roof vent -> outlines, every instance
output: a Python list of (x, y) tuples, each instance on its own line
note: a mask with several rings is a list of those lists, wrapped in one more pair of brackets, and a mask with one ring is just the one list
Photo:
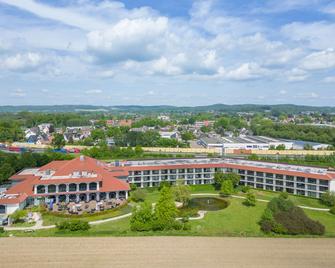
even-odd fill
[(80, 157), (80, 161), (84, 161), (85, 159), (84, 155), (81, 155)]

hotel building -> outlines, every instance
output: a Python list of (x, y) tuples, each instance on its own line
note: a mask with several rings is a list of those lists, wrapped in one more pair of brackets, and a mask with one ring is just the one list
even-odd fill
[(129, 161), (124, 163), (124, 169), (129, 172), (128, 181), (140, 187), (151, 187), (158, 186), (163, 180), (174, 184), (177, 179), (182, 179), (187, 185), (212, 184), (215, 172), (234, 172), (241, 176), (240, 184), (264, 190), (275, 191), (285, 191), (289, 193), (317, 198), (323, 193), (327, 191), (335, 191), (335, 171), (331, 171), (324, 168), (309, 167), (292, 165), (234, 159), (224, 159), (185, 159), (140, 161)]

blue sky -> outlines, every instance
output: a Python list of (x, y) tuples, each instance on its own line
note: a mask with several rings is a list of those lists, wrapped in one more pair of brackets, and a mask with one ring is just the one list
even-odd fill
[(217, 103), (235, 104), (242, 103), (276, 104), (285, 103), (312, 105), (335, 105), (335, 1), (323, 0), (200, 0), (196, 1), (184, 0), (159, 1), (153, 0), (98, 1), (88, 0), (0, 0), (0, 105), (88, 104), (99, 105), (122, 105), (131, 104), (154, 105), (160, 104), (179, 105), (203, 105)]

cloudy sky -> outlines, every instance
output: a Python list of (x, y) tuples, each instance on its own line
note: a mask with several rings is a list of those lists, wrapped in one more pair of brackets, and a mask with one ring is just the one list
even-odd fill
[(0, 105), (43, 104), (83, 104), (106, 105), (138, 104), (203, 105), (217, 103), (235, 104), (240, 103), (259, 103), (266, 104), (289, 103), (313, 105), (335, 105), (335, 0), (198, 0), (171, 0), (167, 1), (149, 0), (102, 1), (96, 0), (0, 0)]

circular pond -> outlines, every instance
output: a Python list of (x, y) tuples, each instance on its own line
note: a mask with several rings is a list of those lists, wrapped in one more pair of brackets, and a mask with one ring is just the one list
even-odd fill
[(189, 202), (186, 208), (195, 209), (207, 211), (213, 211), (225, 209), (229, 204), (228, 201), (225, 200), (221, 198), (211, 197), (199, 197), (195, 198), (192, 198)]

